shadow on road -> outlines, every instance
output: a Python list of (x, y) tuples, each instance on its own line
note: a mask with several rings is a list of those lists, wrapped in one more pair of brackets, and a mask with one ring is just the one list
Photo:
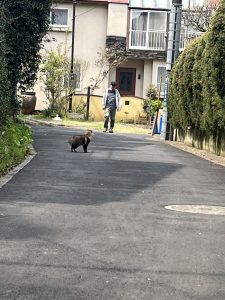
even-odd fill
[(78, 153), (71, 153), (67, 144), (67, 138), (75, 133), (70, 130), (40, 127), (35, 129), (35, 135), (36, 139), (35, 146), (38, 154), (29, 165), (25, 168), (9, 183), (0, 191), (1, 198), (9, 202), (13, 200), (20, 201), (47, 203), (66, 203), (76, 205), (91, 205), (102, 204), (115, 201), (128, 201), (135, 195), (144, 193), (147, 189), (151, 189), (155, 183), (168, 177), (183, 167), (181, 164), (153, 161), (151, 154), (155, 149), (155, 144), (143, 137), (103, 134), (97, 133), (94, 140), (90, 146), (90, 153), (84, 154), (81, 147)]

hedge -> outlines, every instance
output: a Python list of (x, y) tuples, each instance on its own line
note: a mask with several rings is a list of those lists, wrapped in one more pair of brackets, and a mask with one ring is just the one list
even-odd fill
[(188, 126), (206, 133), (215, 135), (222, 130), (224, 130), (225, 124), (225, 35), (225, 0), (222, 0), (212, 20), (210, 28), (207, 33), (193, 41), (183, 52), (178, 59), (173, 68), (170, 79), (169, 109), (170, 119), (170, 123), (176, 128), (181, 128), (186, 130)]

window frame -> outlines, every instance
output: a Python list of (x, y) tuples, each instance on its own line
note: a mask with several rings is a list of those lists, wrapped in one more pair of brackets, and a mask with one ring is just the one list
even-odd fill
[[(165, 70), (165, 77), (166, 75), (166, 65), (157, 65), (156, 70), (157, 70), (156, 73), (156, 82), (155, 80), (156, 84), (157, 92), (159, 92), (159, 88), (157, 87), (160, 85), (160, 81), (159, 83), (158, 80), (159, 68), (164, 68)], [(162, 87), (160, 95), (160, 98), (163, 98), (164, 96), (165, 81), (163, 82), (162, 83)]]
[[(52, 9), (51, 7), (50, 16), (50, 22), (52, 23), (50, 23), (52, 28), (68, 28), (69, 26), (69, 8), (63, 7), (53, 7)], [(67, 11), (67, 25), (59, 24), (53, 24), (52, 21), (52, 11), (54, 10), (62, 10)]]
[[(76, 85), (79, 87), (76, 87), (76, 91), (79, 91), (79, 93), (82, 89), (81, 82), (82, 84), (82, 65), (81, 64), (75, 64), (74, 67), (74, 69), (75, 70), (75, 66), (78, 65), (76, 66), (80, 66), (80, 67), (79, 73), (80, 72), (79, 76), (80, 74), (79, 79), (79, 84)], [(74, 72), (76, 75), (76, 73), (74, 70)], [(78, 84), (78, 81), (77, 82)]]
[[(168, 16), (168, 10), (158, 9), (134, 9), (134, 8), (130, 10), (130, 16), (129, 35), (129, 49), (135, 49), (150, 50), (152, 50), (148, 48), (148, 34), (149, 32), (153, 32), (153, 30), (150, 30), (149, 26), (150, 24), (150, 16), (151, 12), (158, 13), (164, 13), (165, 17), (164, 28), (164, 30), (157, 30), (157, 32), (161, 32), (166, 34), (167, 30)], [(143, 12), (147, 12), (147, 20), (146, 29), (147, 27), (146, 34), (146, 45), (144, 46), (132, 46), (131, 43), (131, 37), (132, 31), (136, 31), (133, 29), (132, 30), (133, 14), (134, 12), (138, 12), (142, 13)]]

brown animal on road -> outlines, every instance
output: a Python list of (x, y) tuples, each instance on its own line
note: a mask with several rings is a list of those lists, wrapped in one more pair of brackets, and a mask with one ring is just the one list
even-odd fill
[(92, 130), (88, 129), (88, 131), (87, 129), (83, 135), (79, 135), (71, 137), (68, 141), (68, 142), (71, 146), (71, 152), (76, 152), (76, 150), (79, 146), (83, 146), (83, 149), (86, 154), (88, 152), (87, 149), (87, 148), (93, 136), (94, 135)]

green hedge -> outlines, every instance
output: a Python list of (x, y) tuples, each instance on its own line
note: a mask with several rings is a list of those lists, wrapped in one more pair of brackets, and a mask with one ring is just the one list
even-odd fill
[(7, 117), (10, 115), (11, 105), (10, 100), (11, 102), (9, 84), (7, 77), (6, 67), (4, 58), (0, 56), (0, 133), (2, 128), (2, 127), (5, 122)]
[(222, 0), (212, 20), (211, 26), (208, 32), (201, 37), (193, 41), (184, 51), (178, 59), (172, 70), (170, 81), (169, 110), (171, 124), (176, 128), (181, 128), (186, 130), (189, 125), (192, 128), (208, 134), (217, 135), (219, 131), (224, 131), (225, 123), (225, 34), (225, 0)]
[(11, 122), (13, 121), (7, 121), (3, 128), (0, 138), (0, 175), (7, 173), (10, 169), (20, 163), (30, 152), (30, 146), (33, 141), (31, 129), (27, 125)]

